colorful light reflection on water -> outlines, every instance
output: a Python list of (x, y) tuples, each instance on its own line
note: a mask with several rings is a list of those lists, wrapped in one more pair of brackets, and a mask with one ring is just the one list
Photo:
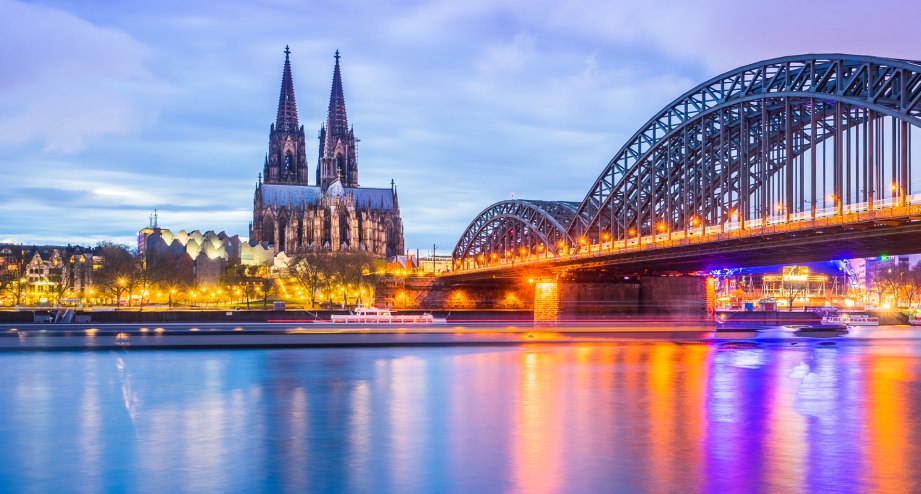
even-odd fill
[(0, 355), (0, 484), (5, 491), (90, 492), (258, 492), (917, 492), (921, 487), (921, 470), (914, 465), (921, 439), (921, 388), (918, 384), (920, 340), (878, 342), (837, 340), (834, 344), (822, 341), (732, 344), (651, 342), (458, 347), (28, 353)]

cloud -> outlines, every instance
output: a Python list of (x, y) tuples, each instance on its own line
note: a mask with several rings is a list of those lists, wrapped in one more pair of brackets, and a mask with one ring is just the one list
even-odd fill
[(0, 0), (0, 85), (0, 146), (18, 146), (37, 141), (48, 152), (73, 153), (81, 150), (93, 139), (108, 135), (125, 135), (134, 132), (155, 117), (156, 108), (153, 104), (140, 104), (159, 84), (145, 67), (144, 61), (149, 55), (148, 49), (121, 30), (96, 26), (74, 15), (44, 6), (7, 0)]
[(919, 7), (902, 4), (896, 17), (894, 0), (882, 0), (871, 10), (853, 0), (795, 3), (791, 0), (754, 4), (717, 0), (689, 4), (675, 0), (639, 2), (488, 0), (384, 0), (370, 4), (359, 0), (302, 2), (292, 0), (125, 3), (114, 9), (104, 3), (51, 0), (37, 4), (0, 0), (0, 167), (11, 195), (0, 192), (0, 236), (7, 238), (94, 238), (100, 234), (130, 240), (154, 207), (162, 210), (161, 223), (172, 228), (223, 229), (246, 236), (256, 174), (260, 172), (277, 100), (284, 46), (290, 43), (300, 121), (307, 131), (309, 166), (316, 166), (316, 132), (326, 113), (334, 50), (340, 48), (349, 119), (361, 141), (358, 147), (362, 186), (385, 187), (397, 180), (408, 247), (452, 244), (474, 216), (493, 202), (511, 197), (580, 201), (611, 157), (652, 115), (685, 91), (722, 71), (772, 56), (819, 51), (856, 51), (916, 59), (921, 33), (911, 25)]
[(485, 55), (477, 63), (477, 68), (481, 73), (512, 72), (520, 70), (535, 59), (536, 51), (536, 37), (530, 34), (521, 31), (509, 42), (495, 43), (487, 47)]
[(678, 60), (686, 60), (702, 64), (711, 75), (769, 58), (808, 53), (851, 53), (917, 59), (921, 34), (916, 25), (921, 9), (916, 3), (893, 0), (879, 0), (871, 6), (858, 0), (820, 1), (780, 0), (769, 2), (739, 2), (735, 0), (713, 0), (698, 2), (678, 0), (659, 0), (652, 7), (646, 1), (600, 2), (589, 0), (574, 0), (565, 2), (547, 2), (544, 7), (522, 11), (522, 21), (559, 36), (576, 36), (615, 48), (629, 46), (645, 50), (651, 50)]

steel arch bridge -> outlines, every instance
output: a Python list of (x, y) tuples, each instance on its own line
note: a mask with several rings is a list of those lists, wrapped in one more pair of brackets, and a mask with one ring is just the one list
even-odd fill
[(578, 202), (550, 201), (510, 200), (496, 203), (481, 212), (467, 228), (454, 250), (455, 259), (473, 256), (479, 264), (515, 259), (524, 256), (536, 255), (546, 257), (559, 255), (560, 249), (572, 244), (573, 240), (568, 233), (569, 226), (576, 216), (580, 204)]
[[(660, 249), (689, 244), (798, 231), (819, 231), (830, 224), (843, 226), (893, 217), (911, 216), (910, 206), (918, 189), (912, 157), (919, 152), (917, 136), (921, 131), (921, 62), (874, 57), (833, 54), (784, 57), (748, 65), (720, 75), (686, 92), (651, 118), (610, 160), (580, 204), (562, 215), (534, 210), (563, 204), (549, 201), (504, 201), (484, 210), (467, 228), (454, 250), (455, 268), (461, 270), (535, 258), (535, 247), (547, 258), (606, 251), (625, 253), (651, 244)], [(534, 218), (555, 217), (556, 222), (534, 222)], [(513, 230), (502, 229), (512, 222), (526, 227)]]

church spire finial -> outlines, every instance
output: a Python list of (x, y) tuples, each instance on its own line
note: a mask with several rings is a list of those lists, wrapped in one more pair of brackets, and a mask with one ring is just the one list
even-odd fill
[(294, 92), (293, 79), (291, 74), (290, 59), (290, 49), (286, 44), (285, 53), (285, 58), (282, 79), (276, 123), (276, 129), (288, 132), (294, 132), (299, 128), (298, 121), (296, 104)]
[(341, 57), (337, 49), (334, 56), (335, 64), (330, 97), (326, 130), (329, 137), (338, 138), (345, 136), (348, 131), (348, 124), (344, 99), (344, 94), (339, 60)]

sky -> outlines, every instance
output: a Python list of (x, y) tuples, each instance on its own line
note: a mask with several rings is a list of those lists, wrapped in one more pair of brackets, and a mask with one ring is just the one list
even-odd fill
[(317, 132), (326, 117), (335, 50), (339, 50), (349, 122), (357, 137), (361, 186), (388, 187), (392, 178), (398, 190), (407, 249), (448, 255), (467, 225), (490, 204), (512, 198), (581, 201), (610, 158), (656, 112), (701, 82), (739, 66), (774, 57), (807, 53), (851, 53), (921, 60), (921, 30), (915, 27), (921, 6), (908, 1), (719, 1), (463, 0), (424, 1), (286, 0), (29, 2), (0, 0), (0, 242), (92, 245), (107, 240), (130, 245), (156, 208), (161, 228), (222, 231), (247, 238), (256, 183), (268, 148), (268, 128), (275, 119), (285, 46), (289, 45), (299, 116), (308, 137), (307, 157), (311, 171), (317, 165)]

